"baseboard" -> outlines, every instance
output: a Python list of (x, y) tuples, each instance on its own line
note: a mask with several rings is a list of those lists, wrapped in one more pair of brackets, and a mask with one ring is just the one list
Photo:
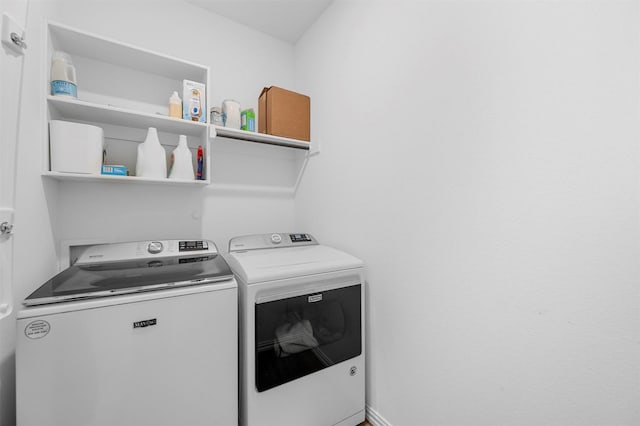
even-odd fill
[(366, 418), (372, 426), (393, 426), (374, 409), (368, 405), (366, 405)]

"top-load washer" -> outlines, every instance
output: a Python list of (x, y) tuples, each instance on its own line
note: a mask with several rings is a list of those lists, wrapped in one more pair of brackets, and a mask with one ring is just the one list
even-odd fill
[(16, 380), (18, 425), (77, 426), (120, 426), (231, 425), (237, 422), (237, 285), (230, 268), (210, 240), (167, 240), (97, 245), (88, 248), (74, 264), (41, 286), (23, 302), (25, 306), (17, 315)]
[(283, 234), (277, 233), (236, 237), (230, 241), (227, 259), (238, 280), (240, 337), (240, 424), (244, 426), (262, 425), (354, 426), (365, 420), (364, 278), (364, 266), (361, 260), (344, 252), (319, 244), (310, 234)]

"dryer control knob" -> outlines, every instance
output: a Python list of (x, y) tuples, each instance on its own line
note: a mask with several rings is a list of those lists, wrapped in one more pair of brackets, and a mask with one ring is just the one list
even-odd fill
[(160, 253), (163, 249), (163, 245), (162, 243), (157, 241), (154, 241), (149, 243), (147, 249), (149, 253), (154, 254)]
[(277, 244), (281, 243), (282, 239), (281, 235), (277, 234), (272, 234), (271, 237), (271, 242), (275, 244)]

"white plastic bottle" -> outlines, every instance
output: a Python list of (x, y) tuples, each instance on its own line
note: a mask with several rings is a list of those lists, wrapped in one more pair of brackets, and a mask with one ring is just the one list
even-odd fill
[(76, 71), (71, 59), (70, 55), (60, 51), (55, 51), (52, 57), (50, 78), (51, 82), (51, 94), (54, 96), (68, 96), (77, 98), (77, 86)]
[(241, 111), (239, 102), (231, 99), (225, 99), (222, 104), (222, 110), (225, 128), (226, 127), (237, 129), (241, 129)]
[(177, 179), (194, 180), (195, 176), (192, 159), (192, 156), (187, 144), (187, 139), (185, 135), (180, 135), (178, 145), (171, 154), (169, 177), (171, 179)]
[(182, 118), (182, 101), (178, 94), (175, 90), (169, 100), (169, 117)]
[(160, 144), (156, 128), (150, 127), (144, 142), (138, 145), (136, 167), (136, 176), (154, 178), (167, 178), (166, 157), (166, 151)]

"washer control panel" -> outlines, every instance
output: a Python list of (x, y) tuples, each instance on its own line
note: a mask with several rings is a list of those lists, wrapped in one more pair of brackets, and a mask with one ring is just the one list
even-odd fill
[(149, 253), (153, 254), (157, 254), (159, 253), (163, 250), (163, 246), (162, 242), (157, 241), (153, 241), (148, 244), (147, 249)]
[(282, 241), (282, 236), (279, 234), (272, 234), (271, 237), (271, 242), (274, 244), (280, 244)]
[(312, 240), (311, 236), (307, 234), (290, 234), (289, 236), (291, 240), (292, 243), (311, 242)]
[(204, 250), (208, 250), (208, 242), (203, 240), (182, 241), (182, 239), (179, 243), (179, 251), (182, 252), (200, 251)]
[(157, 240), (153, 241), (146, 241), (95, 245), (87, 248), (79, 257), (76, 264), (88, 264), (112, 262), (131, 260), (149, 259), (198, 255), (212, 255), (218, 253), (215, 245), (212, 241), (204, 240)]
[(229, 252), (233, 252), (272, 248), (282, 248), (309, 245), (317, 245), (318, 243), (311, 234), (299, 233), (274, 233), (270, 234), (260, 234), (243, 236), (232, 238), (229, 243)]

